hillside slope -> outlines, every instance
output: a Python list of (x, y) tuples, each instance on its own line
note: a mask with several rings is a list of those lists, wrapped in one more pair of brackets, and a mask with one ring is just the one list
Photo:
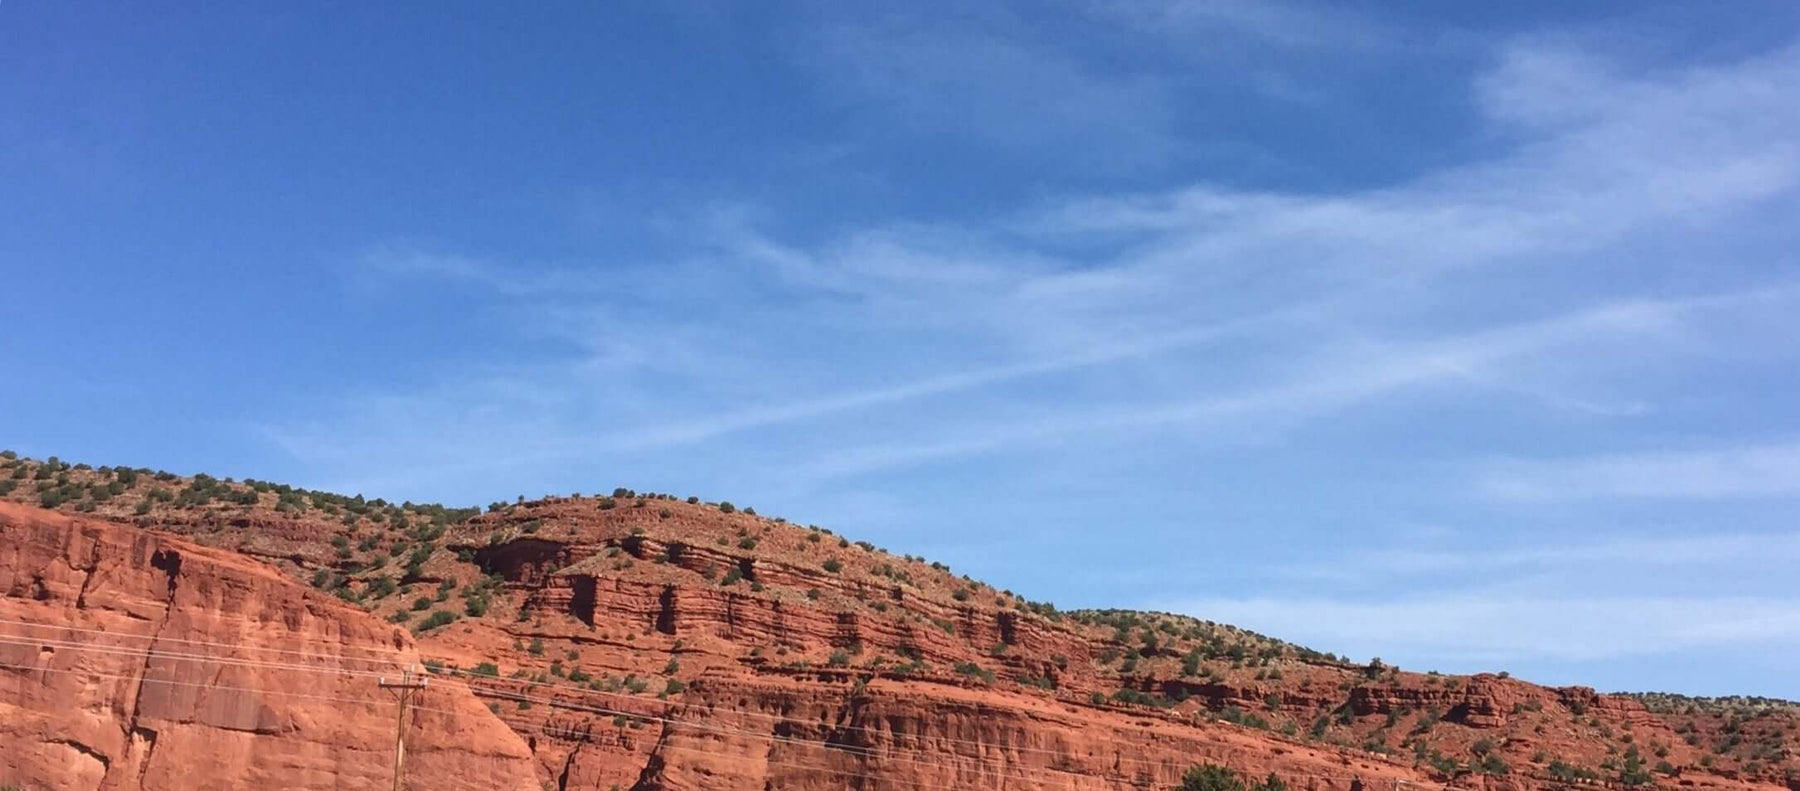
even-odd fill
[(1800, 713), (1782, 702), (1641, 699), (1580, 688), (1545, 688), (1498, 674), (1458, 678), (1355, 663), (1227, 626), (1170, 615), (1121, 611), (1065, 612), (955, 575), (943, 566), (720, 504), (621, 491), (605, 497), (555, 497), (461, 510), (351, 498), (270, 484), (5, 459), (0, 486), (15, 501), (118, 518), (268, 561), (289, 575), (416, 632), (419, 649), (442, 677), (467, 684), (531, 746), (539, 781), (560, 788), (964, 788), (1171, 788), (1188, 766), (1206, 759), (1310, 788), (1349, 788), (1353, 781), (1534, 787), (1583, 782), (1723, 789), (1800, 784)]

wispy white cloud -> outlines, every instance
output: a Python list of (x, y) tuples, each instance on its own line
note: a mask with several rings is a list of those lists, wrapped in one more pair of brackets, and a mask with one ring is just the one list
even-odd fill
[[(1065, 164), (1112, 169), (1165, 161), (1182, 147), (1174, 131), (1173, 86), (1156, 74), (1097, 68), (1017, 34), (1011, 21), (997, 14), (969, 14), (952, 27), (933, 13), (909, 20), (897, 14), (876, 25), (863, 22), (834, 25), (814, 39), (803, 60), (813, 61), (822, 81), (853, 101), (867, 102), (892, 122), (916, 131), (976, 138), (1010, 153), (1053, 149), (1068, 152)], [(1104, 141), (1104, 145), (1082, 145), (1083, 141)]]
[(1398, 33), (1366, 15), (1350, 13), (1329, 5), (1286, 2), (1259, 2), (1252, 0), (1133, 0), (1129, 2), (1092, 3), (1088, 7), (1095, 16), (1117, 20), (1148, 35), (1166, 37), (1190, 47), (1219, 46), (1247, 37), (1261, 44), (1308, 49), (1360, 49), (1396, 45)]
[[(1331, 521), (1454, 523), (1372, 550), (1366, 541), (1316, 562), (1243, 563), (1281, 580), (1288, 594), (1221, 595), (1215, 581), (1181, 576), (1189, 557), (1132, 558), (1135, 578), (1185, 579), (1187, 586), (1152, 604), (1364, 656), (1595, 661), (1726, 644), (1751, 652), (1800, 644), (1800, 601), (1758, 583), (1800, 556), (1792, 526), (1694, 514), (1691, 535), (1654, 535), (1584, 518), (1596, 502), (1694, 500), (1710, 509), (1800, 495), (1800, 447), (1765, 391), (1788, 383), (1800, 315), (1791, 215), (1800, 193), (1800, 48), (1695, 68), (1648, 70), (1540, 39), (1505, 43), (1464, 90), (1471, 129), (1460, 161), (1374, 186), (1246, 189), (1203, 177), (1170, 183), (1196, 141), (1176, 110), (1192, 77), (1049, 46), (1001, 12), (972, 11), (972, 19), (881, 18), (805, 35), (832, 101), (865, 120), (867, 154), (886, 133), (916, 141), (974, 137), (1001, 158), (1025, 151), (1084, 186), (948, 221), (933, 206), (833, 225), (779, 216), (784, 185), (770, 185), (763, 205), (733, 195), (657, 213), (675, 220), (663, 244), (549, 261), (399, 243), (372, 246), (347, 267), (363, 297), (426, 282), (457, 290), (476, 320), (534, 355), (520, 360), (461, 361), (424, 387), (352, 389), (330, 408), (266, 426), (264, 435), (313, 473), (305, 483), (419, 499), (629, 486), (685, 490), (842, 515), (887, 528), (897, 549), (933, 543), (977, 558), (1013, 546), (1017, 568), (1067, 565), (1044, 554), (1076, 544), (1073, 527), (1040, 546), (1021, 547), (1018, 524), (1140, 523), (1149, 543), (1212, 528), (1205, 540), (1246, 557), (1294, 558), (1294, 535), (1322, 538)], [(1387, 46), (1394, 30), (1286, 4), (1231, 3), (1081, 7), (1150, 47), (1216, 36), (1322, 59)], [(1306, 481), (1307, 493), (1227, 495), (1216, 521), (1192, 497), (1207, 486), (1291, 466), (1296, 484), (1320, 459), (1426, 481), (1397, 504), (1343, 481)], [(1747, 400), (1768, 426), (1720, 416)], [(1531, 458), (1537, 440), (1586, 455)], [(1505, 524), (1529, 502), (1542, 524)], [(1585, 530), (1545, 541), (1551, 525)], [(1154, 179), (1120, 176), (1150, 164)]]
[(1800, 443), (1793, 442), (1683, 451), (1656, 451), (1544, 460), (1509, 459), (1492, 463), (1476, 478), (1476, 492), (1488, 498), (1522, 502), (1547, 502), (1618, 499), (1675, 500), (1687, 499), (1704, 500), (1800, 496)]
[[(1008, 422), (987, 420), (943, 432), (947, 438), (834, 449), (796, 468), (797, 477), (824, 479), (996, 451), (1027, 448), (1036, 443), (1102, 432), (1140, 431), (1168, 426), (1212, 428), (1263, 439), (1304, 422), (1407, 389), (1454, 383), (1485, 388), (1491, 381), (1505, 381), (1520, 361), (1561, 354), (1626, 353), (1650, 340), (1684, 334), (1686, 319), (1694, 313), (1733, 304), (1740, 296), (1660, 301), (1638, 301), (1608, 305), (1571, 314), (1468, 335), (1420, 342), (1381, 344), (1366, 343), (1328, 346), (1287, 378), (1238, 392), (1162, 403), (1139, 403), (1026, 414)], [(1569, 409), (1568, 399), (1553, 394), (1540, 400), (1552, 408)]]
[(1552, 543), (1474, 547), (1460, 544), (1442, 548), (1408, 547), (1364, 550), (1347, 553), (1329, 561), (1279, 566), (1274, 573), (1296, 579), (1356, 583), (1389, 581), (1402, 576), (1465, 575), (1474, 570), (1487, 575), (1512, 575), (1557, 570), (1604, 568), (1629, 569), (1633, 575), (1679, 567), (1718, 567), (1800, 562), (1800, 533), (1719, 533), (1709, 529), (1695, 529), (1690, 536), (1624, 537), (1576, 542), (1565, 538)]
[(1332, 597), (1209, 598), (1161, 602), (1156, 607), (1229, 623), (1322, 646), (1339, 646), (1357, 655), (1413, 656), (1425, 661), (1474, 661), (1502, 670), (1502, 663), (1534, 659), (1593, 661), (1700, 648), (1723, 651), (1739, 648), (1763, 649), (1800, 644), (1800, 600), (1769, 597), (1537, 596), (1479, 591), (1446, 592), (1361, 602)]
[[(1266, 434), (1404, 389), (1451, 386), (1609, 418), (1643, 415), (1654, 407), (1641, 392), (1614, 393), (1597, 372), (1698, 344), (1720, 331), (1717, 307), (1701, 298), (1571, 301), (1560, 319), (1534, 310), (1483, 322), (1468, 322), (1436, 292), (1474, 268), (1590, 266), (1618, 239), (1684, 224), (1703, 229), (1715, 212), (1793, 191), (1800, 112), (1772, 99), (1793, 85), (1800, 56), (1791, 50), (1728, 67), (1644, 77), (1626, 77), (1605, 65), (1529, 45), (1510, 49), (1480, 85), (1481, 106), (1496, 122), (1529, 130), (1513, 152), (1386, 188), (1332, 195), (1244, 193), (1204, 184), (1151, 195), (1089, 195), (1049, 203), (992, 224), (877, 224), (804, 247), (780, 242), (760, 231), (751, 215), (729, 208), (701, 214), (687, 241), (699, 258), (660, 263), (610, 262), (603, 275), (575, 263), (510, 265), (398, 246), (375, 247), (360, 261), (359, 278), (431, 278), (517, 302), (520, 325), (574, 342), (589, 352), (567, 366), (496, 374), (496, 380), (539, 395), (516, 399), (446, 381), (415, 414), (488, 427), (470, 435), (549, 460), (590, 452), (647, 453), (748, 432), (833, 421), (833, 443), (799, 442), (796, 476), (838, 476), (1018, 447), (1073, 433), (1127, 435), (1160, 426), (1212, 424)], [(344, 426), (435, 437), (438, 430), (382, 406)], [(1067, 383), (1097, 381), (1126, 369), (1157, 384), (1122, 397)], [(330, 423), (283, 427), (291, 444), (333, 445)], [(998, 412), (979, 395), (1029, 382), (1045, 385)], [(845, 420), (925, 404), (891, 432), (888, 419), (863, 425)], [(937, 97), (931, 81), (894, 73), (895, 82)], [(1777, 288), (1750, 291), (1783, 302)]]

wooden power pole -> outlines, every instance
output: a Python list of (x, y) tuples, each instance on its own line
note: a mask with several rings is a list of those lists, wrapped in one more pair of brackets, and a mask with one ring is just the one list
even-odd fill
[(414, 697), (427, 686), (427, 679), (419, 673), (416, 666), (405, 669), (400, 680), (391, 683), (384, 676), (377, 679), (380, 688), (395, 692), (398, 702), (398, 709), (393, 774), (393, 791), (404, 791), (404, 773), (405, 739), (408, 711)]

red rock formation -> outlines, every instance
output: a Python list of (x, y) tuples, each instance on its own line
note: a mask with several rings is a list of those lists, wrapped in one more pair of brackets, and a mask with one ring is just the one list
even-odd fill
[[(0, 783), (35, 789), (325, 789), (388, 788), (396, 709), (373, 677), (338, 675), (343, 668), (395, 675), (395, 664), (417, 661), (409, 635), (243, 558), (134, 528), (0, 504), (0, 698)], [(538, 789), (527, 746), (462, 689), (428, 690), (409, 729), (411, 787), (441, 789)]]
[[(954, 575), (946, 568), (771, 519), (668, 498), (545, 498), (471, 515), (257, 485), (139, 476), (121, 491), (119, 473), (17, 463), (11, 474), (70, 495), (64, 506), (125, 518), (274, 563), (286, 573), (415, 630), (419, 654), (445, 663), (439, 686), (471, 686), (510, 731), (457, 734), (478, 754), (519, 755), (518, 738), (533, 760), (516, 781), (564, 789), (689, 789), (1170, 788), (1193, 763), (1213, 760), (1257, 776), (1273, 771), (1295, 789), (1391, 789), (1401, 785), (1525, 790), (1568, 786), (1555, 774), (1577, 770), (1616, 783), (1628, 754), (1636, 753), (1659, 785), (1703, 789), (1776, 789), (1800, 772), (1793, 752), (1800, 716), (1781, 706), (1729, 711), (1704, 704), (1657, 704), (1581, 688), (1547, 688), (1492, 673), (1458, 678), (1353, 664), (1231, 627), (1156, 613), (1063, 613)], [(257, 738), (288, 738), (294, 731), (254, 710), (232, 710), (228, 722)], [(133, 617), (84, 615), (63, 593), (46, 621), (137, 624)], [(55, 739), (0, 728), (0, 740), (41, 756), (56, 753)], [(230, 643), (264, 637), (205, 620), (173, 625)], [(407, 651), (405, 634), (364, 617), (358, 619), (383, 646)], [(19, 606), (60, 584), (7, 578)], [(205, 605), (260, 624), (280, 619), (238, 610), (229, 596)], [(92, 716), (120, 733), (134, 733), (122, 709)], [(305, 606), (355, 615), (334, 602), (310, 593)], [(303, 643), (279, 643), (344, 658), (352, 653)], [(361, 647), (369, 635), (345, 638), (328, 629), (323, 638)], [(105, 753), (109, 764), (133, 761), (128, 747)], [(369, 777), (374, 770), (355, 764), (343, 777)], [(323, 616), (281, 628), (300, 634)], [(37, 496), (18, 486), (12, 500)]]

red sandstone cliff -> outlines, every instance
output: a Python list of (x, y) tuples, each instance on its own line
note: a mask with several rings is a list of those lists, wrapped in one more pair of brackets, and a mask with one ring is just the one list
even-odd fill
[[(95, 615), (82, 552), (65, 550), (4, 561), (7, 606), (40, 613), (39, 623), (175, 630), (207, 643), (284, 646), (342, 666), (374, 644), (431, 662), (439, 695), (455, 695), (456, 713), (417, 731), (419, 777), (453, 787), (485, 770), (521, 787), (671, 789), (1171, 788), (1189, 765), (1208, 760), (1307, 789), (1436, 787), (1528, 789), (1635, 781), (1697, 789), (1800, 788), (1800, 713), (1779, 702), (1644, 701), (1582, 688), (1547, 688), (1500, 675), (1444, 676), (1355, 664), (1225, 625), (1148, 612), (1063, 612), (955, 575), (941, 565), (716, 505), (661, 496), (561, 497), (462, 511), (306, 492), (276, 485), (0, 460), (0, 497), (45, 502), (176, 533), (224, 551), (188, 548), (183, 554), (256, 574), (271, 591), (281, 579), (243, 560), (253, 556), (388, 621), (385, 625), (316, 593), (295, 590), (247, 610), (232, 595), (186, 600), (181, 585), (158, 599), (157, 552), (142, 555), (131, 606)], [(285, 739), (268, 769), (200, 762), (199, 771), (265, 782), (338, 775), (347, 788), (384, 776), (388, 708), (375, 708), (369, 725), (320, 721), (340, 709), (295, 704), (289, 725), (267, 726), (260, 710), (216, 696), (162, 717), (239, 738)], [(144, 713), (137, 705), (98, 708), (82, 745), (113, 767), (157, 765), (165, 747), (136, 744)], [(0, 726), (0, 745), (25, 744), (14, 763), (40, 767), (76, 748), (40, 729)], [(366, 680), (330, 680), (288, 671), (334, 695), (370, 692)], [(0, 645), (0, 663), (76, 659)], [(23, 699), (58, 682), (47, 675), (12, 682)], [(157, 601), (192, 603), (186, 617), (155, 616)], [(257, 680), (276, 678), (271, 668), (219, 668)], [(279, 627), (273, 634), (228, 625), (245, 621)], [(453, 769), (430, 777), (433, 750)], [(369, 727), (377, 748), (350, 747)], [(125, 543), (177, 544), (145, 533)], [(44, 719), (48, 700), (22, 707)], [(133, 536), (131, 528), (82, 528)], [(133, 672), (178, 670), (153, 663)]]
[[(336, 675), (335, 668), (394, 673), (393, 663), (415, 660), (409, 636), (372, 616), (309, 590), (251, 560), (130, 527), (0, 503), (0, 716), (0, 783), (28, 789), (335, 789), (388, 788), (396, 708), (370, 677)], [(410, 728), (412, 787), (440, 789), (536, 789), (528, 747), (464, 690), (431, 690)]]

